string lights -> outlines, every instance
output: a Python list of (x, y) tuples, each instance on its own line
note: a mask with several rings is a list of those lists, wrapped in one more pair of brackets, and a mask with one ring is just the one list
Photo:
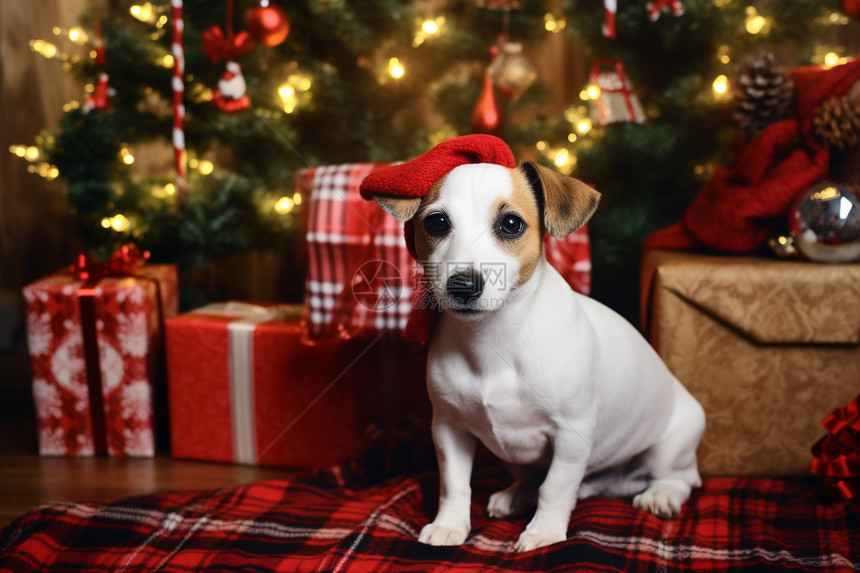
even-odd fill
[(288, 114), (293, 113), (298, 106), (309, 100), (310, 96), (310, 90), (313, 84), (311, 77), (301, 72), (296, 71), (290, 74), (284, 83), (279, 86), (277, 92), (280, 99), (284, 112)]
[(553, 33), (558, 33), (566, 28), (566, 19), (563, 17), (557, 17), (551, 13), (546, 13), (544, 16), (544, 27), (546, 31)]
[(717, 99), (721, 99), (727, 96), (728, 94), (729, 83), (726, 75), (721, 74), (713, 81), (712, 86), (713, 91)]
[(405, 73), (405, 69), (403, 65), (397, 57), (391, 57), (389, 61), (388, 71), (390, 76), (395, 79), (399, 79), (403, 77)]
[(413, 47), (417, 47), (421, 45), (428, 39), (437, 37), (441, 34), (445, 20), (444, 16), (441, 16), (434, 19), (417, 20), (418, 27), (413, 40)]

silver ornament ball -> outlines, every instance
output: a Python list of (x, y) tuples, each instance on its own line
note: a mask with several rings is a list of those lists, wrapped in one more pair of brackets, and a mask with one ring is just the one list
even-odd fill
[(828, 263), (844, 263), (860, 260), (860, 186), (845, 183), (825, 182), (813, 187), (801, 196), (789, 213), (789, 229), (795, 245), (805, 257), (813, 261)]

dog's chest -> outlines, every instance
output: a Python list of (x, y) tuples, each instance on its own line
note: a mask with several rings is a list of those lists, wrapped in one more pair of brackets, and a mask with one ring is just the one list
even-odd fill
[(442, 390), (444, 406), (456, 411), (461, 421), (497, 456), (507, 462), (517, 464), (540, 464), (548, 461), (550, 452), (551, 420), (538, 395), (513, 371), (507, 369), (477, 377), (470, 372), (460, 371), (459, 375), (446, 378), (457, 382)]

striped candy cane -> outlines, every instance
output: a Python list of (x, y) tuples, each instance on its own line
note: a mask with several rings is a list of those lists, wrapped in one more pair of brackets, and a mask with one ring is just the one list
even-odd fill
[(174, 160), (177, 179), (176, 185), (177, 191), (177, 205), (180, 201), (182, 193), (187, 185), (186, 174), (187, 176), (184, 124), (185, 109), (184, 104), (184, 70), (185, 64), (183, 42), (184, 21), (182, 16), (183, 0), (171, 0), (172, 12), (172, 51), (174, 62), (172, 82), (173, 96), (173, 134)]
[(604, 9), (605, 17), (603, 27), (603, 36), (609, 38), (615, 39), (615, 18), (617, 10), (617, 0), (604, 0)]

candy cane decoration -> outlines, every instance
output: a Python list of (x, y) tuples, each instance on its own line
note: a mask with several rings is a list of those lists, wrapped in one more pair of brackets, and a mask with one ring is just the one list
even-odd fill
[(603, 36), (608, 38), (615, 39), (615, 18), (617, 10), (617, 0), (604, 0), (604, 13), (605, 17), (603, 27)]
[(173, 133), (174, 161), (177, 178), (176, 182), (177, 194), (177, 206), (181, 201), (181, 195), (187, 186), (186, 174), (187, 174), (184, 126), (185, 109), (184, 104), (184, 69), (185, 65), (183, 39), (184, 22), (182, 16), (183, 0), (171, 0), (172, 12), (172, 52), (174, 61), (172, 82), (173, 96)]
[(652, 21), (656, 21), (659, 19), (661, 12), (664, 7), (668, 7), (672, 11), (675, 16), (680, 16), (684, 14), (684, 8), (681, 0), (656, 0), (653, 2), (648, 4), (647, 8), (649, 12), (649, 19)]

